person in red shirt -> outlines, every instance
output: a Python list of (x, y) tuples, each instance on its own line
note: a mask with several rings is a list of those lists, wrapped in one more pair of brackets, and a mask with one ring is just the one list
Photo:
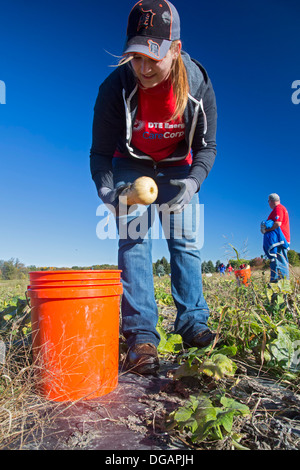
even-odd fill
[(287, 209), (280, 203), (280, 197), (275, 193), (270, 194), (268, 199), (269, 205), (272, 210), (267, 220), (273, 220), (274, 222), (273, 226), (269, 229), (265, 230), (268, 231), (274, 230), (279, 227), (280, 227), (285, 237), (287, 242), (290, 243), (290, 234), (289, 217)]
[(231, 275), (232, 270), (233, 272), (233, 268), (230, 263), (227, 268), (228, 274)]
[[(279, 194), (273, 193), (269, 195), (268, 200), (269, 205), (272, 210), (267, 220), (272, 220), (274, 223), (272, 227), (264, 230), (267, 232), (280, 228), (288, 244), (290, 243), (290, 232), (289, 215), (287, 209), (280, 203), (280, 199)], [(279, 245), (277, 253), (277, 258), (275, 258), (274, 263), (271, 267), (271, 281), (276, 282), (280, 278), (285, 277), (287, 280), (289, 277), (289, 267), (287, 253), (288, 249), (283, 247)]]

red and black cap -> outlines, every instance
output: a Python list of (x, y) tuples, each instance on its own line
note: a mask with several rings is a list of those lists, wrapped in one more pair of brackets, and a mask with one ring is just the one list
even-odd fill
[(141, 0), (135, 4), (130, 13), (128, 20), (126, 45), (125, 43), (124, 54), (136, 52), (145, 55), (155, 60), (160, 60), (165, 57), (171, 45), (172, 41), (180, 39), (180, 20), (179, 15), (175, 7), (168, 0)]

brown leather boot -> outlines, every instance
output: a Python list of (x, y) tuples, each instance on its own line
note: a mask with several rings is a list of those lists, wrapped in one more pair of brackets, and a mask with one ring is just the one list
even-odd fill
[(154, 374), (158, 371), (159, 367), (159, 362), (158, 358), (157, 349), (153, 344), (149, 343), (142, 343), (132, 346), (129, 350), (125, 362), (125, 368), (130, 372), (143, 375)]
[(217, 334), (213, 332), (208, 329), (207, 329), (203, 331), (202, 331), (193, 337), (191, 341), (188, 343), (184, 343), (184, 346), (188, 348), (195, 347), (200, 348), (198, 349), (203, 348), (211, 344), (214, 340)]

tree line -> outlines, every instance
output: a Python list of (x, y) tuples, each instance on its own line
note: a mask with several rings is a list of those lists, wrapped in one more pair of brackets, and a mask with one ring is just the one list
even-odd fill
[[(114, 270), (118, 269), (118, 265), (104, 264), (97, 264), (89, 266), (56, 267), (30, 265), (26, 266), (17, 258), (12, 258), (6, 261), (0, 259), (0, 279), (6, 280), (21, 279), (27, 279), (30, 271), (60, 270)], [(250, 267), (259, 269), (268, 267), (270, 261), (262, 256), (250, 260), (244, 259), (238, 261), (235, 259), (231, 259), (224, 263), (226, 266), (230, 265), (235, 269), (239, 268), (239, 263), (249, 264)], [(171, 272), (171, 266), (168, 260), (164, 256), (153, 263), (153, 274), (158, 276), (169, 275)], [(218, 260), (214, 263), (210, 260), (202, 262), (202, 273), (213, 273), (218, 271), (218, 268), (222, 261)], [(300, 253), (293, 250), (288, 250), (288, 257), (290, 265), (295, 266), (300, 266)]]
[[(227, 268), (230, 264), (233, 269), (238, 269), (241, 263), (242, 264), (250, 265), (250, 267), (258, 269), (267, 268), (269, 265), (269, 261), (265, 256), (262, 256), (251, 259), (240, 259), (238, 260), (234, 259), (230, 259), (223, 263)], [(164, 256), (160, 260), (158, 259), (153, 265), (153, 274), (158, 276), (167, 275), (171, 274), (171, 268), (170, 264)], [(214, 264), (212, 260), (205, 261), (205, 259), (202, 263), (202, 273), (211, 273), (218, 272), (218, 268), (222, 261), (218, 259)], [(293, 266), (300, 266), (300, 254), (293, 250), (289, 250), (288, 255), (289, 263)]]
[(28, 279), (29, 272), (36, 271), (61, 270), (104, 270), (108, 269), (113, 270), (118, 269), (118, 266), (114, 265), (106, 264), (100, 264), (88, 266), (57, 267), (47, 266), (38, 266), (32, 265), (26, 266), (18, 259), (12, 258), (6, 261), (0, 259), (0, 279), (6, 280), (21, 279)]

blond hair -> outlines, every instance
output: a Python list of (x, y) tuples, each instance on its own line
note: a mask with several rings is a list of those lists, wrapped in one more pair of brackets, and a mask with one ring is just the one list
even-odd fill
[[(179, 53), (177, 58), (173, 62), (170, 75), (171, 81), (173, 87), (173, 91), (175, 99), (175, 109), (173, 115), (169, 119), (169, 121), (179, 118), (182, 119), (184, 111), (186, 107), (188, 99), (189, 87), (186, 69), (182, 59), (181, 53)], [(124, 65), (129, 62), (133, 59), (134, 55), (127, 54), (119, 60), (118, 66)], [(170, 50), (176, 47), (179, 41), (178, 40), (172, 42)]]
[[(173, 87), (173, 91), (175, 99), (175, 109), (173, 114), (170, 119), (171, 120), (180, 117), (181, 120), (187, 104), (188, 99), (189, 87), (186, 69), (182, 59), (181, 53), (179, 53), (177, 58), (174, 62), (171, 71), (171, 78)], [(178, 41), (172, 41), (171, 49), (176, 47)]]

